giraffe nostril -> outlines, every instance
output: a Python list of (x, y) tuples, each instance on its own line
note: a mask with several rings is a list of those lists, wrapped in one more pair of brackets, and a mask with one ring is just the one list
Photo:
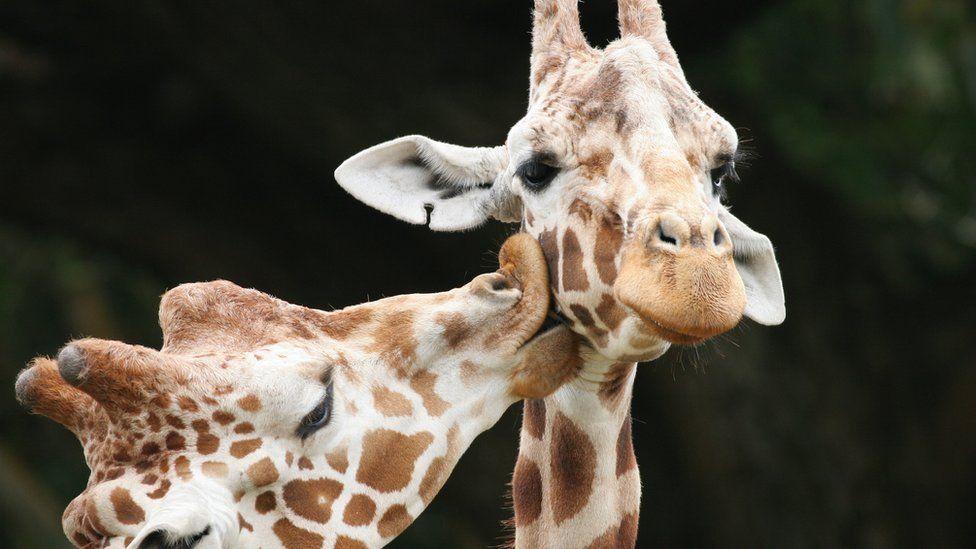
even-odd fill
[(667, 233), (662, 223), (658, 227), (658, 236), (659, 240), (665, 243), (677, 246), (677, 239)]
[(724, 241), (724, 237), (721, 230), (717, 227), (714, 232), (713, 239), (713, 243), (715, 247), (720, 247)]
[(493, 290), (498, 291), (510, 289), (512, 286), (508, 279), (503, 277), (500, 277), (492, 281), (491, 286)]

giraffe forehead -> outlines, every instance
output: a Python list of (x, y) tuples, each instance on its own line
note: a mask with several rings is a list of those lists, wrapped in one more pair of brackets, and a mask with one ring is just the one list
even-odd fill
[(593, 154), (594, 149), (616, 148), (614, 155), (629, 154), (639, 163), (642, 156), (657, 156), (662, 152), (687, 158), (697, 165), (701, 160), (734, 151), (738, 138), (733, 126), (702, 101), (690, 87), (681, 72), (661, 61), (651, 44), (641, 38), (627, 37), (613, 42), (604, 50), (582, 59), (570, 59), (560, 71), (547, 79), (547, 86), (540, 89), (527, 115), (523, 139), (534, 149), (550, 150), (557, 155), (574, 154), (579, 157)]

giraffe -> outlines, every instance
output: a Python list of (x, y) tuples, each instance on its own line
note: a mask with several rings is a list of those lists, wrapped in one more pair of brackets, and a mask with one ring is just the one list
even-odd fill
[(518, 459), (512, 479), (516, 547), (627, 547), (635, 543), (641, 488), (631, 438), (629, 410), (637, 362), (656, 360), (673, 344), (694, 345), (732, 329), (744, 316), (767, 326), (785, 321), (785, 299), (772, 242), (733, 215), (726, 203), (726, 184), (737, 180), (738, 136), (732, 125), (699, 99), (688, 83), (667, 35), (660, 4), (655, 0), (618, 0), (621, 37), (600, 50), (589, 45), (580, 28), (577, 0), (535, 0), (528, 110), (510, 130), (504, 146), (464, 148), (413, 134), (380, 144), (349, 157), (335, 172), (336, 181), (354, 197), (383, 212), (436, 231), (468, 230), (492, 219), (514, 223), (541, 243), (552, 278), (553, 305), (559, 317), (595, 349), (582, 366), (579, 377), (545, 398), (525, 401)]
[(576, 371), (581, 359), (571, 340), (578, 337), (565, 327), (541, 328), (549, 306), (548, 273), (541, 250), (534, 239), (521, 234), (508, 240), (499, 253), (501, 268), (445, 293), (397, 296), (333, 312), (308, 309), (223, 281), (182, 285), (164, 294), (158, 313), (164, 342), (161, 351), (107, 340), (83, 339), (68, 343), (53, 360), (40, 357), (18, 375), (15, 389), (19, 402), (69, 428), (80, 438), (91, 474), (87, 487), (65, 510), (62, 527), (77, 547), (199, 547), (365, 548), (384, 545), (407, 527), (432, 499), (475, 436), (495, 423), (510, 404), (527, 396), (545, 396)]

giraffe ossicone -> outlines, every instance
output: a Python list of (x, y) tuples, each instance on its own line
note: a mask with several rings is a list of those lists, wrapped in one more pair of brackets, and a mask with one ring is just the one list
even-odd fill
[(355, 548), (383, 546), (409, 525), (433, 498), (476, 435), (493, 425), (510, 404), (524, 397), (544, 397), (577, 372), (581, 361), (575, 335), (563, 326), (542, 329), (549, 305), (548, 273), (541, 250), (534, 240), (522, 234), (508, 240), (499, 254), (501, 268), (449, 292), (398, 296), (332, 312), (304, 308), (222, 281), (179, 286), (163, 295), (159, 316), (165, 342), (160, 350), (97, 339), (75, 340), (62, 349), (56, 361), (39, 357), (17, 377), (16, 394), (21, 404), (68, 427), (80, 438), (91, 474), (87, 488), (64, 511), (65, 534), (78, 547), (215, 547)]

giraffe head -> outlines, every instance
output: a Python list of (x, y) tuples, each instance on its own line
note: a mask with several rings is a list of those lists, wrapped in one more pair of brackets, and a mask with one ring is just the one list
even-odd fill
[(39, 358), (16, 379), (16, 394), (24, 405), (70, 428), (80, 438), (91, 473), (87, 489), (66, 508), (62, 522), (69, 539), (79, 547), (361, 547), (382, 545), (403, 530), (429, 503), (475, 436), (495, 423), (507, 406), (520, 398), (545, 396), (580, 367), (573, 334), (563, 326), (539, 332), (548, 308), (549, 292), (545, 263), (537, 242), (525, 235), (508, 240), (500, 255), (502, 268), (446, 293), (394, 297), (334, 312), (306, 309), (227, 282), (188, 284), (167, 292), (159, 309), (164, 341), (162, 351), (110, 341), (83, 338), (66, 345), (55, 360)]
[(492, 218), (522, 224), (523, 230), (540, 240), (550, 267), (555, 303), (563, 315), (607, 358), (645, 361), (662, 354), (670, 343), (696, 343), (733, 328), (744, 315), (764, 324), (778, 324), (786, 317), (782, 285), (771, 242), (732, 215), (723, 203), (724, 185), (735, 177), (738, 138), (732, 126), (702, 102), (688, 84), (667, 37), (660, 7), (656, 0), (619, 0), (620, 38), (601, 50), (588, 45), (580, 29), (577, 0), (536, 0), (528, 113), (511, 128), (505, 145), (492, 148), (469, 148), (437, 142), (422, 136), (404, 137), (364, 150), (337, 168), (336, 180), (355, 197), (380, 210), (412, 223), (427, 223), (432, 230), (465, 230)]

